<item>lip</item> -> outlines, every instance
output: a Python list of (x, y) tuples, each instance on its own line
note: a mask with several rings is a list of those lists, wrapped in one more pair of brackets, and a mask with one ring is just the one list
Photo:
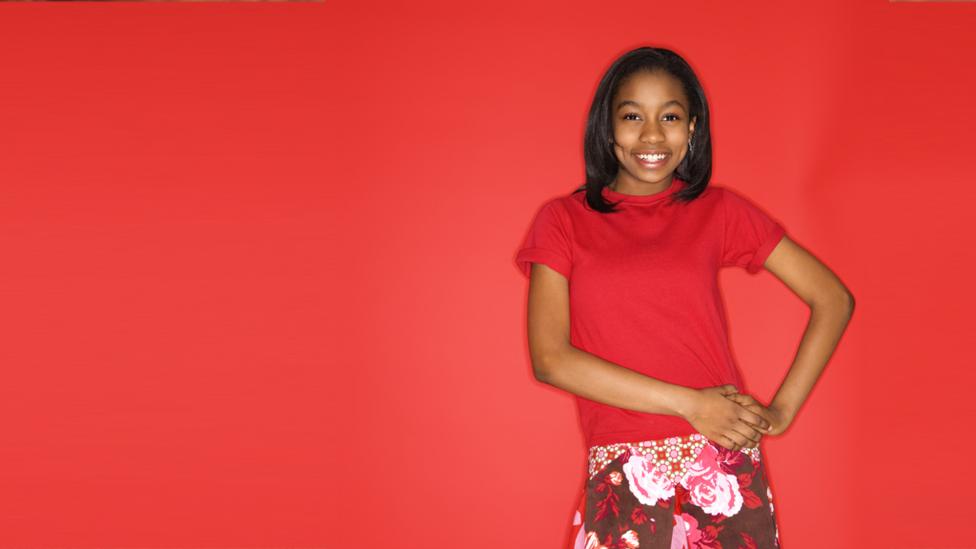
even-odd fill
[[(667, 151), (639, 151), (634, 153), (634, 157), (641, 166), (651, 169), (658, 168), (666, 164), (669, 160), (671, 156), (671, 153)], [(667, 155), (659, 161), (653, 162), (649, 162), (642, 159), (636, 155), (641, 154), (663, 154)]]

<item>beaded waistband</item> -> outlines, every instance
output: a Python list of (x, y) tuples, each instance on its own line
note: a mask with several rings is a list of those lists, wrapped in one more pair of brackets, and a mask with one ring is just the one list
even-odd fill
[[(617, 443), (606, 445), (591, 446), (588, 451), (589, 479), (593, 478), (609, 464), (625, 452), (630, 451), (630, 455), (639, 455), (652, 462), (662, 474), (667, 475), (676, 485), (684, 474), (689, 464), (694, 462), (704, 447), (713, 442), (699, 433), (693, 433), (688, 435), (671, 437), (657, 440)], [(755, 464), (760, 461), (760, 448), (744, 448), (739, 451), (749, 456)]]

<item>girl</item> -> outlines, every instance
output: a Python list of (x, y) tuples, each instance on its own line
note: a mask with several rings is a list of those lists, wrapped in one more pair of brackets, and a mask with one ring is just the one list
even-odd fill
[[(586, 183), (571, 193), (543, 203), (516, 257), (516, 264), (530, 280), (527, 313), (530, 356), (536, 379), (575, 394), (588, 453), (588, 478), (573, 521), (572, 547), (576, 549), (714, 547), (779, 547), (779, 535), (759, 444), (763, 435), (779, 435), (789, 427), (832, 354), (855, 308), (852, 294), (828, 268), (787, 236), (783, 225), (735, 190), (710, 184), (711, 150), (708, 103), (698, 79), (684, 59), (668, 49), (641, 47), (618, 58), (602, 78), (591, 106), (584, 138)], [(753, 274), (765, 267), (810, 307), (812, 314), (790, 370), (768, 406), (747, 394), (728, 345), (726, 318), (717, 282), (718, 269), (734, 266)]]

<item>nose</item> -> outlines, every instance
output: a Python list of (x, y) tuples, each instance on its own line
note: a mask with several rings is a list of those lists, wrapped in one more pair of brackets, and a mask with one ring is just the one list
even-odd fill
[(640, 140), (646, 142), (656, 142), (664, 140), (664, 136), (659, 125), (655, 122), (650, 122), (652, 123), (645, 124), (642, 130)]

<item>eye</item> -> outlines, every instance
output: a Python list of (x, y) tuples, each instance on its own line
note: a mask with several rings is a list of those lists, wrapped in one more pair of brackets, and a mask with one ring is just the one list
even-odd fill
[(668, 114), (664, 116), (667, 117), (674, 117), (674, 120), (679, 120), (680, 118), (680, 116), (676, 114)]
[(625, 120), (631, 120), (631, 119), (627, 117), (633, 116), (640, 116), (635, 113), (628, 113), (621, 117)]

